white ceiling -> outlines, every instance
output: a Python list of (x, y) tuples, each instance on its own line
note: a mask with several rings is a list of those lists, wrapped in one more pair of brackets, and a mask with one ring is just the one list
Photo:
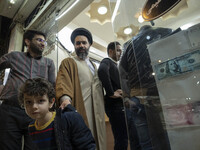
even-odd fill
[[(114, 33), (120, 31), (118, 30), (122, 27), (129, 26), (132, 24), (137, 27), (140, 27), (144, 25), (149, 24), (150, 26), (150, 22), (139, 23), (136, 17), (142, 9), (146, 1), (147, 0), (121, 0), (120, 6), (118, 10), (118, 14), (119, 13), (116, 17), (115, 21), (113, 23), (109, 22), (104, 24), (105, 25), (101, 25), (98, 23), (94, 22), (90, 22), (89, 16), (85, 14), (90, 10), (90, 6), (89, 6), (81, 13), (76, 17), (72, 20), (72, 23), (78, 26), (80, 26), (88, 28), (93, 34), (101, 39), (107, 43), (108, 43), (114, 40), (118, 40), (121, 42), (125, 42), (125, 41), (121, 39), (117, 39), (116, 35)], [(165, 27), (175, 29), (189, 23), (191, 23), (195, 24), (200, 22), (200, 0), (182, 0), (182, 3), (179, 4), (165, 15), (168, 19), (164, 20), (163, 18), (159, 18), (155, 20), (154, 19), (155, 27)], [(183, 8), (183, 6), (184, 2), (189, 7), (182, 10), (178, 8), (179, 12), (177, 16), (173, 16), (173, 14), (172, 14), (178, 7)], [(94, 3), (98, 2), (101, 0), (94, 0), (93, 4)], [(114, 0), (112, 0), (113, 3)]]
[(19, 21), (19, 20), (21, 21), (25, 21), (25, 20), (30, 14), (38, 4), (41, 1), (39, 0), (33, 0), (35, 1), (29, 0), (12, 0), (16, 3), (11, 5), (10, 0), (0, 0), (0, 15), (3, 16), (7, 17), (11, 19), (15, 19)]

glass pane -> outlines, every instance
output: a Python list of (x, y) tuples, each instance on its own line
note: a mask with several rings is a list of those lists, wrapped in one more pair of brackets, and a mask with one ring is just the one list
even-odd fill
[[(199, 2), (192, 0), (189, 2), (184, 0), (180, 2), (176, 1), (168, 3), (164, 6), (162, 1), (144, 1), (128, 0), (124, 1), (120, 0), (109, 0), (110, 8), (112, 13), (111, 20), (116, 41), (120, 41), (123, 45), (124, 50), (121, 58), (119, 66), (126, 113), (127, 125), (131, 150), (135, 149), (172, 150), (186, 150), (190, 149), (194, 150), (198, 150), (200, 146), (198, 139), (200, 130), (199, 125), (200, 120), (199, 117), (199, 67), (200, 27), (198, 15), (200, 10), (196, 6)], [(141, 20), (142, 11), (145, 4), (149, 10), (145, 13), (160, 17), (152, 21), (147, 21)], [(172, 8), (167, 13), (166, 7)], [(188, 17), (187, 13), (191, 14)], [(174, 8), (171, 7), (173, 4)]]

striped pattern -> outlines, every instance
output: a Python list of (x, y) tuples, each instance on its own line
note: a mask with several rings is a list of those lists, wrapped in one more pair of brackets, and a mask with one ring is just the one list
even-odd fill
[(7, 68), (11, 68), (10, 74), (9, 75), (9, 79), (3, 90), (1, 94), (0, 99), (8, 100), (13, 99), (18, 103), (17, 98), (18, 90), (21, 86), (27, 79), (39, 77), (47, 79), (53, 84), (55, 83), (55, 68), (54, 64), (52, 60), (48, 58), (42, 57), (35, 58), (35, 59), (31, 57), (29, 53), (16, 52), (12, 52), (5, 55), (0, 58), (0, 70)]
[(54, 124), (54, 119), (56, 114), (54, 111), (52, 118), (44, 125), (40, 127), (37, 126), (37, 122), (36, 121), (31, 123), (29, 126), (29, 134), (31, 137), (33, 141), (37, 146), (39, 149), (40, 150), (57, 150), (56, 139), (55, 141)]

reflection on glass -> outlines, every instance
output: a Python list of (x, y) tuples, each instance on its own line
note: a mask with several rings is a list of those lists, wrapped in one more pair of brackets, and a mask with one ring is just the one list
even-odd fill
[[(167, 28), (153, 28), (148, 25), (141, 27), (139, 33), (131, 39), (126, 43), (124, 45), (124, 52), (121, 58), (120, 65), (120, 71), (122, 88), (123, 92), (127, 94), (128, 101), (125, 102), (127, 113), (127, 120), (129, 133), (129, 137), (131, 150), (137, 149), (142, 149), (169, 150), (169, 143), (168, 139), (165, 125), (163, 115), (157, 88), (154, 76), (155, 74), (152, 69), (149, 54), (147, 47), (147, 43), (157, 40), (163, 37), (172, 33), (172, 30)], [(128, 107), (126, 106), (128, 102)]]

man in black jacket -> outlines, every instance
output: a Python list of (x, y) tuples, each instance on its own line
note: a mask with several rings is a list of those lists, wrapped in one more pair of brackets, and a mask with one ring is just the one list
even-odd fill
[(121, 46), (119, 42), (111, 42), (108, 46), (107, 48), (108, 58), (104, 58), (101, 62), (98, 71), (99, 78), (102, 82), (104, 88), (106, 92), (105, 99), (105, 110), (111, 124), (113, 134), (115, 143), (114, 150), (127, 150), (128, 140), (127, 133), (124, 110), (122, 98), (122, 92), (120, 84), (119, 71), (118, 72), (117, 62), (119, 59), (121, 55), (122, 50)]
[[(147, 43), (148, 44), (165, 37), (172, 33), (172, 30), (167, 28), (154, 28), (150, 26), (146, 25), (141, 27), (139, 33), (134, 37), (126, 43), (124, 45), (124, 51), (120, 61), (119, 70), (121, 79), (124, 101), (127, 110), (128, 116), (127, 114), (128, 119), (129, 133), (131, 149), (144, 150), (169, 150), (168, 138), (163, 126), (162, 117), (162, 109), (160, 104), (158, 92), (156, 84), (149, 54), (147, 47)], [(134, 142), (135, 136), (133, 134), (136, 127), (139, 143)]]

